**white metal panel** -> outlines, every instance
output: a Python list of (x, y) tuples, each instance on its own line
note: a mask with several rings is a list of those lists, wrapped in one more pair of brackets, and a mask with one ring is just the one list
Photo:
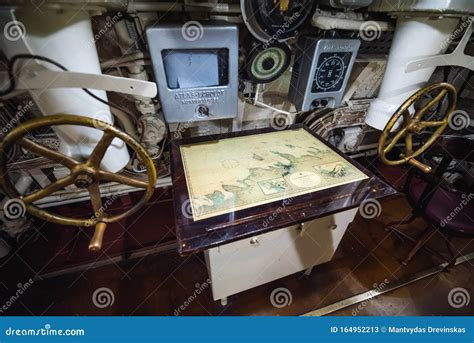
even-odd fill
[(240, 292), (272, 281), (328, 261), (332, 258), (349, 224), (353, 219), (357, 211), (357, 208), (320, 218), (306, 223), (277, 230), (268, 233), (237, 241), (207, 250), (205, 255), (209, 273), (212, 283), (213, 297), (215, 301)]

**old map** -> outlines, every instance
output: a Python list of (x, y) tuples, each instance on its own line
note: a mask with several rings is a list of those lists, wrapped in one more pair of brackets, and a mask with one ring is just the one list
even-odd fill
[(196, 221), (215, 216), (301, 195), (367, 178), (367, 176), (304, 129), (294, 129), (267, 133), (223, 139), (216, 141), (185, 145), (180, 146), (182, 156), (193, 218)]

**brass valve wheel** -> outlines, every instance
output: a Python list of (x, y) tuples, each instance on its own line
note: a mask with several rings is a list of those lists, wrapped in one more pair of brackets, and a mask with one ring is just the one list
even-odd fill
[[(384, 164), (395, 166), (408, 163), (427, 173), (431, 172), (431, 168), (415, 159), (431, 146), (445, 129), (449, 122), (449, 117), (456, 107), (457, 97), (456, 89), (450, 83), (435, 83), (419, 90), (407, 99), (392, 116), (386, 125), (379, 139), (378, 146), (378, 155)], [(439, 120), (423, 120), (424, 116), (429, 109), (443, 100), (445, 96), (448, 96), (448, 107), (443, 117)], [(415, 150), (413, 150), (413, 136), (422, 134), (425, 128), (437, 128), (426, 141)], [(413, 104), (423, 96), (435, 91), (440, 91), (420, 109), (416, 110), (412, 116), (408, 110)], [(395, 160), (388, 160), (387, 155), (403, 137), (405, 140), (405, 153), (401, 154), (399, 159)], [(388, 144), (389, 135), (396, 124), (403, 115), (403, 121), (399, 128), (395, 131), (395, 134)]]
[[(118, 221), (134, 213), (150, 199), (154, 191), (157, 175), (153, 162), (144, 148), (133, 138), (110, 124), (87, 117), (74, 115), (58, 114), (30, 120), (20, 125), (7, 134), (0, 144), (0, 185), (10, 198), (20, 199), (29, 213), (44, 220), (64, 225), (81, 226), (90, 226), (95, 225), (95, 231), (89, 246), (89, 250), (94, 251), (101, 250), (103, 237), (107, 224)], [(14, 143), (38, 155), (63, 165), (70, 170), (70, 174), (61, 178), (41, 189), (28, 194), (21, 195), (14, 187), (8, 175), (7, 164), (7, 153)], [(103, 135), (86, 161), (80, 162), (70, 157), (34, 142), (24, 137), (28, 133), (43, 127), (56, 125), (75, 125), (88, 127), (103, 131)], [(68, 217), (49, 212), (34, 205), (34, 202), (68, 186), (73, 184), (81, 188), (85, 188), (89, 192), (94, 214), (87, 218), (78, 218)], [(147, 182), (109, 172), (100, 168), (101, 161), (114, 138), (119, 138), (134, 150), (147, 168)], [(106, 214), (102, 203), (99, 185), (100, 181), (114, 182), (145, 189), (145, 194), (133, 207), (118, 215), (110, 216)]]

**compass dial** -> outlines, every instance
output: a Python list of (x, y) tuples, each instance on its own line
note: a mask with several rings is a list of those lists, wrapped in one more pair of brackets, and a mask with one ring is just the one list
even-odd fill
[(328, 89), (332, 87), (338, 83), (343, 76), (345, 67), (343, 61), (339, 56), (333, 56), (328, 58), (321, 64), (316, 73), (316, 81), (319, 88), (324, 89)]
[(312, 92), (319, 92), (338, 91), (342, 86), (351, 55), (350, 53), (322, 53), (319, 58), (318, 64), (313, 81)]

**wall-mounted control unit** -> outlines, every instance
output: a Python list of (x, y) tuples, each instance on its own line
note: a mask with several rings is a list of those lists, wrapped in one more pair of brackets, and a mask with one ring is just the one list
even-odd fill
[(232, 118), (237, 115), (238, 87), (238, 26), (225, 24), (209, 26), (199, 24), (194, 27), (188, 27), (184, 25), (163, 25), (150, 27), (146, 33), (156, 81), (158, 85), (159, 95), (165, 118), (168, 123), (174, 123), (201, 120)]
[(334, 107), (339, 106), (353, 66), (358, 49), (360, 45), (360, 41), (356, 39), (321, 39), (305, 36), (298, 43), (292, 73), (289, 92), (289, 99), (299, 111), (306, 111), (322, 107)]

